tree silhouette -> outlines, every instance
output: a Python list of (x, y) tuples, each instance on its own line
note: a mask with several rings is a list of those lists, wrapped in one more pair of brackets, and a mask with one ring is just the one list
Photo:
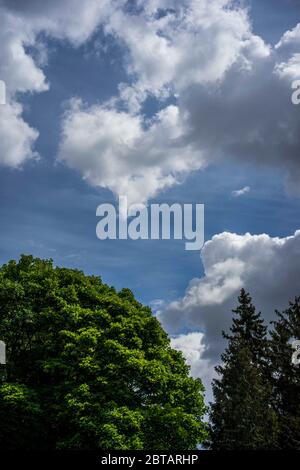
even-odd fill
[(218, 450), (223, 449), (230, 450), (239, 449), (243, 450), (276, 448), (276, 442), (278, 430), (276, 414), (271, 406), (271, 386), (267, 376), (268, 342), (266, 336), (266, 329), (260, 314), (256, 312), (249, 295), (242, 289), (239, 299), (239, 305), (233, 312), (236, 316), (233, 320), (230, 335), (223, 333), (224, 338), (228, 340), (228, 346), (221, 358), (223, 363), (215, 369), (220, 377), (213, 381), (213, 392), (215, 401), (211, 406), (210, 416), (211, 420), (211, 447)]

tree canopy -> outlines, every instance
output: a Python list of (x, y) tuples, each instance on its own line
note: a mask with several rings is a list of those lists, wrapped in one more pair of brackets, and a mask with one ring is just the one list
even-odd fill
[(141, 305), (127, 288), (119, 292), (103, 283), (99, 277), (85, 275), (80, 271), (52, 266), (52, 261), (22, 256), (18, 262), (11, 261), (0, 269), (0, 339), (5, 341), (7, 349), (7, 362), (0, 386), (0, 447), (7, 449), (147, 449), (152, 450), (193, 449), (206, 438), (206, 427), (202, 420), (205, 410), (203, 395), (204, 391), (201, 381), (190, 377), (188, 368), (181, 353), (171, 348), (169, 338), (148, 307)]

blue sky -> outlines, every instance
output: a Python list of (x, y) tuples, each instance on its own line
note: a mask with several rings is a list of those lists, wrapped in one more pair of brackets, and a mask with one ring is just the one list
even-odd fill
[[(0, 3), (6, 29), (14, 20), (28, 25), (32, 39), (16, 36), (26, 55), (36, 61), (32, 71), (24, 68), (32, 78), (36, 68), (44, 75), (10, 89), (20, 64), (0, 53), (0, 79), (7, 81), (10, 104), (17, 103), (22, 106), (22, 120), (39, 133), (27, 155), (21, 156), (21, 164), (3, 164), (0, 169), (1, 264), (24, 253), (53, 259), (56, 264), (82, 269), (86, 272), (100, 275), (104, 281), (119, 288), (129, 287), (142, 302), (149, 304), (158, 298), (168, 307), (161, 313), (162, 323), (173, 333), (172, 320), (182, 308), (182, 319), (176, 333), (184, 335), (191, 331), (205, 332), (205, 321), (197, 323), (184, 300), (190, 281), (196, 278), (200, 287), (211, 281), (205, 275), (199, 252), (184, 251), (184, 241), (128, 241), (115, 240), (99, 241), (96, 237), (96, 207), (102, 203), (115, 201), (117, 182), (93, 186), (83, 174), (84, 163), (71, 161), (62, 136), (63, 123), (67, 116), (72, 119), (77, 111), (70, 108), (70, 99), (79, 97), (90, 114), (118, 95), (120, 83), (125, 83), (130, 89), (144, 94), (137, 111), (130, 111), (126, 100), (118, 104), (120, 110), (126, 109), (130, 119), (141, 118), (144, 124), (158, 112), (170, 105), (178, 106), (182, 115), (190, 110), (194, 151), (210, 155), (203, 165), (196, 165), (192, 156), (187, 170), (180, 177), (180, 182), (170, 188), (160, 187), (144, 196), (150, 202), (205, 203), (205, 240), (210, 241), (214, 235), (226, 232), (243, 236), (247, 231), (254, 235), (267, 234), (272, 248), (264, 247), (264, 254), (274, 249), (276, 236), (284, 240), (300, 228), (299, 219), (300, 200), (297, 191), (297, 160), (294, 147), (287, 141), (287, 155), (281, 138), (277, 146), (279, 155), (260, 157), (260, 140), (245, 150), (248, 141), (235, 142), (232, 137), (227, 139), (227, 120), (216, 126), (216, 137), (225, 128), (224, 146), (217, 147), (213, 136), (201, 147), (202, 125), (198, 129), (193, 120), (212, 121), (204, 131), (206, 136), (227, 112), (230, 123), (232, 113), (238, 112), (234, 91), (241, 96), (243, 115), (254, 114), (253, 123), (263, 117), (270, 140), (264, 144), (272, 149), (278, 128), (267, 100), (264, 108), (256, 108), (237, 78), (240, 72), (234, 61), (220, 72), (220, 76), (195, 83), (188, 75), (183, 85), (177, 77), (167, 81), (176, 90), (163, 97), (159, 94), (167, 90), (159, 74), (163, 64), (151, 57), (151, 69), (138, 54), (137, 46), (126, 29), (116, 33), (110, 19), (102, 23), (100, 11), (98, 20), (84, 17), (82, 31), (53, 1), (37, 8), (34, 1), (28, 2), (28, 8), (19, 2), (4, 2)], [(300, 19), (299, 2), (290, 0), (254, 0), (241, 3), (249, 9), (248, 25), (252, 27), (252, 33), (239, 31), (247, 27), (245, 18), (232, 37), (240, 35), (245, 44), (257, 35), (265, 45), (253, 43), (244, 58), (258, 74), (246, 79), (250, 85), (270, 78), (265, 71), (272, 60), (283, 67), (282, 76), (287, 76), (290, 57), (297, 57), (294, 47), (300, 48), (296, 38), (292, 45), (290, 39), (279, 49), (278, 58), (272, 58), (277, 53), (274, 47), (287, 30), (293, 30)], [(223, 116), (201, 114), (201, 103), (207, 102), (208, 90), (224, 85), (224, 92), (231, 90), (226, 100), (226, 109), (215, 103)], [(289, 104), (283, 114), (288, 117), (286, 135), (298, 129), (300, 113)], [(97, 2), (86, 0), (80, 3), (75, 0), (73, 15), (80, 18), (80, 8), (97, 12)], [(146, 21), (153, 27), (155, 16), (144, 18), (135, 10), (132, 14), (123, 9), (123, 21), (130, 22), (135, 14), (138, 22)], [(236, 289), (216, 302), (227, 309), (234, 300), (239, 284)], [(294, 260), (297, 265), (290, 271), (283, 266), (283, 285), (298, 270), (298, 260)], [(269, 101), (276, 104), (279, 83), (269, 90)], [(247, 187), (251, 188), (249, 192), (239, 197), (232, 197), (232, 191)], [(261, 305), (273, 307), (257, 290), (256, 296)], [(281, 95), (289, 97), (291, 77)], [(241, 281), (252, 286), (250, 276), (245, 274)], [(11, 70), (11, 76), (1, 76), (1, 60), (4, 71)], [(215, 60), (214, 70), (221, 64), (222, 53)], [(196, 302), (196, 309), (199, 313), (206, 304)], [(81, 156), (83, 162), (88, 159), (89, 147)], [(103, 165), (108, 166), (118, 163), (108, 158)], [(151, 70), (152, 83), (147, 83), (147, 70)], [(221, 28), (223, 23), (218, 24), (212, 20), (212, 28)], [(189, 105), (199, 99), (199, 109)], [(144, 3), (155, 9), (155, 0)], [(5, 110), (2, 106), (0, 119), (5, 119)], [(268, 43), (272, 51), (270, 55), (265, 51)], [(181, 71), (183, 77), (187, 66), (183, 64)], [(236, 24), (242, 16), (238, 13), (235, 20)], [(0, 147), (3, 162), (5, 149)], [(59, 152), (65, 152), (62, 158), (58, 159)], [(202, 70), (200, 55), (198, 70)], [(174, 1), (175, 15), (178, 2)], [(215, 44), (215, 49), (226, 46)], [(258, 51), (252, 57), (254, 46)], [(196, 27), (202, 28), (200, 19)], [(181, 43), (175, 45), (180, 52)], [(18, 131), (14, 140), (20, 139)], [(93, 160), (93, 168), (99, 168)], [(40, 159), (33, 158), (36, 152)], [(287, 300), (283, 295), (282, 304)]]

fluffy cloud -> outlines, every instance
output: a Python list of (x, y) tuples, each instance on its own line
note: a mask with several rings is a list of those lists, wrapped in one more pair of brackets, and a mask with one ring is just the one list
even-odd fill
[[(251, 48), (257, 48), (257, 42), (264, 54), (268, 54), (268, 50), (260, 39), (252, 35), (249, 21), (245, 10), (237, 7), (231, 7), (233, 2), (226, 0), (191, 0), (180, 2), (168, 1), (157, 3), (150, 0), (140, 3), (143, 12), (138, 15), (131, 15), (119, 10), (114, 13), (106, 27), (109, 32), (120, 38), (128, 48), (130, 59), (128, 63), (128, 71), (137, 77), (137, 87), (159, 95), (165, 87), (169, 86), (177, 91), (187, 87), (192, 83), (204, 83), (215, 82), (223, 77), (225, 73), (243, 52), (244, 48), (251, 42)], [(158, 15), (164, 8), (165, 14)]]
[(132, 115), (108, 106), (93, 106), (87, 109), (81, 101), (76, 100), (71, 103), (70, 108), (66, 113), (62, 131), (62, 140), (58, 158), (72, 168), (80, 171), (84, 177), (93, 185), (110, 188), (115, 194), (127, 195), (130, 203), (144, 202), (149, 198), (154, 196), (158, 191), (174, 184), (178, 175), (199, 167), (204, 163), (191, 145), (184, 143), (182, 137), (186, 132), (184, 119), (180, 115), (176, 106), (170, 105), (158, 113), (145, 127), (144, 121), (140, 115)]
[(30, 127), (21, 117), (22, 108), (18, 103), (0, 105), (0, 164), (3, 165), (14, 168), (20, 167), (25, 160), (31, 158), (36, 158), (37, 156), (33, 149), (34, 143), (38, 136), (38, 132)]
[(0, 73), (1, 79), (5, 81), (7, 86), (7, 93), (11, 96), (18, 92), (35, 91), (37, 92), (46, 90), (47, 86), (43, 72), (38, 68), (31, 57), (25, 52), (25, 47), (32, 46), (35, 41), (35, 37), (30, 27), (22, 19), (15, 16), (8, 12), (2, 10), (0, 22), (1, 25), (0, 32), (1, 47), (0, 52)]
[(26, 26), (34, 33), (38, 33), (42, 31), (58, 39), (67, 39), (76, 46), (80, 45), (90, 38), (99, 24), (103, 23), (114, 8), (114, 5), (118, 6), (123, 4), (122, 0), (115, 1), (111, 0), (65, 0), (62, 2), (59, 0), (25, 0), (0, 0), (0, 5), (18, 21), (23, 21)]
[[(102, 131), (100, 119), (93, 130), (100, 137), (93, 136), (93, 149), (89, 144), (81, 154), (75, 152), (74, 157), (67, 151), (79, 143), (73, 126), (82, 116), (82, 111), (75, 109), (69, 112), (63, 124), (61, 152), (60, 158), (72, 168), (79, 170), (91, 183), (107, 187), (117, 194), (127, 193), (138, 202), (146, 200), (161, 190), (181, 180), (182, 174), (198, 169), (221, 158), (280, 167), (289, 178), (289, 186), (297, 187), (300, 176), (299, 156), (300, 140), (299, 109), (291, 104), (291, 79), (299, 73), (299, 26), (285, 34), (277, 45), (273, 48), (253, 33), (247, 11), (236, 3), (228, 0), (186, 0), (182, 2), (166, 0), (162, 2), (149, 0), (138, 4), (134, 12), (119, 8), (113, 11), (105, 25), (105, 31), (113, 35), (126, 47), (127, 53), (125, 64), (131, 79), (127, 84), (120, 84), (120, 95), (109, 103), (98, 108), (104, 118)], [(173, 144), (171, 127), (166, 133), (163, 112), (154, 117), (155, 127), (143, 116), (143, 104), (149, 94), (157, 98), (163, 109), (165, 97), (172, 96), (175, 102), (177, 116), (174, 127), (178, 152)], [(112, 127), (116, 122), (115, 115), (127, 122), (129, 146), (115, 131), (109, 131), (103, 150), (103, 130), (112, 116)], [(85, 110), (85, 117), (91, 113), (90, 119), (81, 120), (83, 126), (87, 123), (86, 133), (91, 136), (89, 123), (94, 120), (95, 106)], [(116, 173), (115, 178), (106, 167), (111, 164)], [(79, 146), (83, 150), (87, 140), (83, 138)], [(169, 115), (169, 105), (165, 105), (165, 113)], [(134, 138), (131, 133), (133, 125), (135, 129)], [(156, 140), (156, 134), (165, 137)], [(118, 176), (122, 172), (123, 180)]]
[(283, 35), (279, 42), (276, 44), (275, 49), (280, 50), (286, 50), (289, 52), (295, 52), (299, 50), (300, 38), (300, 24), (298, 24), (291, 30), (286, 31)]
[(37, 67), (31, 57), (26, 54), (25, 47), (34, 44), (34, 36), (31, 31), (21, 19), (17, 18), (10, 13), (0, 9), (0, 40), (1, 44), (0, 53), (0, 78), (6, 83), (6, 104), (0, 106), (0, 164), (12, 167), (19, 167), (25, 160), (36, 157), (33, 146), (38, 134), (35, 130), (29, 127), (22, 118), (22, 106), (16, 102), (15, 96), (17, 92), (24, 92), (31, 91), (40, 92), (46, 90), (47, 86), (43, 72)]
[[(129, 74), (136, 78), (132, 85), (120, 84), (120, 97), (107, 104), (83, 109), (83, 105), (70, 107), (62, 125), (62, 138), (59, 158), (70, 167), (79, 171), (91, 184), (107, 187), (117, 194), (125, 194), (134, 202), (143, 202), (167, 187), (179, 182), (185, 173), (202, 168), (212, 156), (210, 149), (200, 145), (191, 138), (194, 128), (189, 121), (189, 109), (179, 105), (167, 106), (149, 120), (141, 113), (141, 106), (150, 93), (162, 101), (171, 94), (184, 94), (191, 85), (203, 86), (220, 81), (238, 59), (244, 63), (250, 45), (256, 55), (268, 56), (269, 50), (260, 39), (252, 35), (245, 10), (238, 8), (229, 8), (231, 1), (190, 0), (185, 2), (166, 1), (161, 3), (150, 1), (140, 3), (135, 15), (119, 8), (114, 11), (105, 25), (106, 32), (113, 35), (126, 46), (128, 52), (127, 69)], [(165, 8), (164, 14), (157, 15), (161, 8)], [(128, 109), (124, 111), (124, 102)]]
[(113, 2), (92, 0), (68, 0), (63, 3), (57, 0), (51, 1), (45, 1), (31, 0), (26, 2), (15, 0), (0, 0), (0, 79), (6, 83), (6, 105), (1, 107), (0, 138), (0, 164), (12, 167), (20, 167), (26, 160), (37, 157), (33, 147), (39, 132), (30, 127), (22, 118), (23, 109), (17, 98), (17, 93), (32, 92), (42, 92), (47, 90), (49, 85), (41, 68), (36, 64), (28, 51), (29, 47), (37, 48), (41, 46), (38, 38), (40, 31), (59, 39), (67, 39), (75, 46), (80, 45), (90, 37), (100, 22), (105, 20), (106, 16), (110, 10)]
[(278, 57), (278, 61), (275, 67), (275, 73), (280, 77), (287, 80), (291, 81), (297, 79), (299, 79), (300, 75), (300, 23), (294, 29), (286, 32), (284, 34), (280, 40), (275, 46), (275, 50)]
[[(211, 382), (216, 375), (214, 368), (220, 361), (220, 354), (224, 351), (225, 344), (221, 334), (222, 330), (228, 331), (232, 321), (232, 309), (236, 307), (238, 293), (242, 287), (249, 291), (258, 310), (261, 310), (267, 322), (275, 318), (275, 309), (281, 310), (287, 307), (289, 301), (300, 294), (299, 286), (300, 270), (299, 262), (300, 250), (300, 230), (292, 236), (284, 238), (273, 238), (265, 234), (259, 235), (239, 235), (225, 232), (215, 236), (206, 243), (202, 251), (202, 260), (205, 272), (204, 278), (198, 279), (193, 279), (190, 283), (183, 298), (161, 307), (157, 315), (163, 326), (172, 336), (172, 347), (182, 351), (188, 363), (191, 367), (191, 374), (202, 379), (205, 385), (207, 402), (212, 401)], [(185, 333), (188, 329), (197, 331)]]
[(231, 309), (235, 307), (240, 289), (243, 287), (250, 292), (257, 307), (263, 314), (267, 321), (274, 319), (274, 309), (284, 309), (295, 296), (300, 294), (299, 288), (300, 266), (298, 261), (300, 254), (300, 230), (292, 236), (284, 238), (273, 238), (266, 234), (256, 235), (239, 235), (225, 232), (214, 236), (210, 241), (206, 242), (202, 251), (202, 258), (205, 274), (202, 279), (193, 279), (190, 283), (183, 298), (173, 302), (168, 305), (158, 313), (158, 317), (164, 326), (170, 334), (181, 334), (185, 331), (201, 331), (203, 335), (201, 339), (201, 360), (209, 359), (212, 365), (216, 363), (224, 346), (221, 336), (222, 329), (228, 330), (232, 319)]

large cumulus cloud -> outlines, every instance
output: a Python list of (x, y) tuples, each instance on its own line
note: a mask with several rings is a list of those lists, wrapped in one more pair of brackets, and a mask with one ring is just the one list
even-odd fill
[(216, 363), (224, 346), (221, 336), (222, 329), (228, 329), (232, 320), (231, 310), (235, 307), (240, 289), (243, 287), (251, 293), (257, 309), (262, 311), (263, 315), (267, 322), (275, 318), (274, 309), (284, 309), (295, 296), (300, 294), (299, 280), (300, 276), (300, 230), (293, 235), (285, 238), (273, 238), (266, 234), (256, 235), (247, 234), (242, 235), (226, 232), (216, 235), (209, 241), (205, 243), (201, 256), (205, 273), (203, 278), (192, 280), (186, 290), (184, 297), (172, 302), (159, 312), (158, 316), (164, 327), (172, 334), (181, 334), (185, 331), (201, 331), (203, 335), (202, 342), (205, 346), (202, 357)]
[(189, 284), (183, 297), (164, 306), (158, 311), (157, 315), (163, 326), (171, 334), (173, 347), (182, 351), (188, 363), (191, 367), (191, 374), (202, 379), (205, 385), (207, 402), (212, 401), (211, 381), (216, 375), (214, 368), (220, 361), (220, 356), (226, 345), (221, 334), (223, 330), (228, 331), (233, 317), (232, 311), (236, 306), (240, 289), (244, 287), (252, 296), (255, 305), (261, 312), (267, 324), (275, 318), (275, 310), (285, 309), (290, 301), (300, 294), (300, 262), (300, 230), (293, 235), (283, 238), (273, 238), (266, 234), (256, 235), (247, 234), (241, 235), (226, 232), (216, 235), (204, 245), (202, 252), (202, 260), (205, 272), (203, 278), (193, 279)]
[[(171, 184), (176, 184), (186, 172), (197, 170), (219, 159), (235, 159), (242, 162), (279, 167), (288, 178), (289, 187), (296, 189), (299, 182), (299, 124), (299, 108), (291, 104), (291, 84), (299, 69), (299, 26), (284, 34), (278, 45), (270, 46), (252, 32), (251, 21), (245, 8), (240, 7), (239, 3), (226, 0), (188, 0), (181, 2), (166, 0), (159, 4), (153, 0), (139, 3), (140, 8), (133, 13), (120, 8), (114, 11), (105, 25), (105, 30), (123, 44), (127, 51), (125, 63), (130, 81), (120, 84), (120, 95), (101, 107), (103, 121), (94, 126), (93, 133), (101, 136), (106, 122), (122, 108), (122, 116), (127, 119), (129, 128), (137, 118), (144, 131), (143, 139), (130, 145), (115, 132), (108, 134), (105, 145), (109, 152), (103, 151), (103, 139), (92, 138), (93, 146), (86, 144), (84, 134), (79, 146), (83, 151), (72, 158), (69, 150), (73, 140), (78, 144), (78, 137), (73, 131), (73, 123), (81, 117), (82, 109), (71, 109), (63, 124), (60, 159), (81, 172), (88, 181), (108, 187), (115, 193), (134, 195), (136, 202), (144, 201)], [(164, 99), (172, 97), (178, 118), (173, 123), (174, 131), (164, 132), (164, 122), (155, 115), (155, 130), (165, 138), (152, 141), (147, 137), (153, 135), (150, 121), (143, 115), (143, 105), (148, 96), (156, 97), (162, 110), (169, 111)], [(124, 185), (103, 169), (111, 163), (124, 178)], [(169, 151), (173, 146), (170, 138), (175, 132), (177, 136), (176, 144), (181, 154), (173, 150), (173, 157)], [(95, 106), (84, 110), (93, 119)]]

